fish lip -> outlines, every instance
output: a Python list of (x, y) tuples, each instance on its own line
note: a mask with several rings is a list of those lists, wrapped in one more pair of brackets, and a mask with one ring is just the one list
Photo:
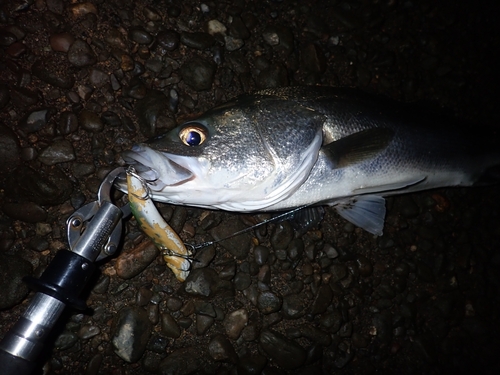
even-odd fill
[(131, 150), (126, 151), (122, 153), (122, 157), (125, 163), (133, 167), (138, 175), (147, 182), (152, 190), (160, 190), (167, 186), (171, 186), (181, 184), (186, 181), (192, 179), (194, 175), (192, 171), (173, 160), (168, 153), (157, 151), (145, 145), (133, 145)]

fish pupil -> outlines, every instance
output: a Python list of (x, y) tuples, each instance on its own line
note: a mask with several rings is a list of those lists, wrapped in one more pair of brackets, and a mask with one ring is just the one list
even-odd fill
[(190, 131), (187, 136), (186, 139), (186, 143), (191, 146), (196, 146), (200, 144), (201, 142), (201, 136), (198, 132), (194, 131)]

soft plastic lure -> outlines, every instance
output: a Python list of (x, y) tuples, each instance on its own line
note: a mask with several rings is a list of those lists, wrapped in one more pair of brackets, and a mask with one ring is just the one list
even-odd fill
[(162, 252), (165, 261), (168, 267), (172, 270), (179, 281), (185, 281), (189, 273), (191, 266), (191, 255), (178, 235), (167, 223), (160, 214), (150, 197), (149, 190), (145, 181), (137, 175), (132, 167), (127, 168), (127, 177), (128, 195), (131, 211), (143, 231), (155, 244)]

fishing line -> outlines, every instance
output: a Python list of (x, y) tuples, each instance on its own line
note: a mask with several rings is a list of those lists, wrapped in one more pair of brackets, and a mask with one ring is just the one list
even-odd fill
[(276, 216), (253, 225), (249, 227), (233, 233), (230, 235), (218, 240), (209, 241), (201, 243), (196, 245), (190, 244), (184, 244), (185, 246), (190, 248), (193, 253), (202, 248), (216, 244), (228, 239), (236, 236), (250, 231), (256, 228), (271, 222), (274, 222), (278, 220), (293, 214), (298, 211), (299, 211), (311, 205), (304, 205)]

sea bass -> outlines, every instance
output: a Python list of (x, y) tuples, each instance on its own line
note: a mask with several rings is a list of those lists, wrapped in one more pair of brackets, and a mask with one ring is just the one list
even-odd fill
[(361, 93), (352, 89), (321, 87), (289, 87), (263, 90), (250, 95), (244, 95), (208, 111), (195, 120), (186, 122), (167, 133), (135, 147), (123, 154), (124, 161), (132, 166), (147, 183), (154, 201), (239, 212), (280, 211), (311, 205), (332, 205), (346, 219), (376, 235), (382, 235), (385, 215), (385, 196), (447, 186), (468, 186), (489, 181), (499, 176), (500, 152), (492, 133), (487, 135), (476, 128), (461, 129), (457, 122), (446, 124), (436, 117), (425, 118), (407, 105)]

